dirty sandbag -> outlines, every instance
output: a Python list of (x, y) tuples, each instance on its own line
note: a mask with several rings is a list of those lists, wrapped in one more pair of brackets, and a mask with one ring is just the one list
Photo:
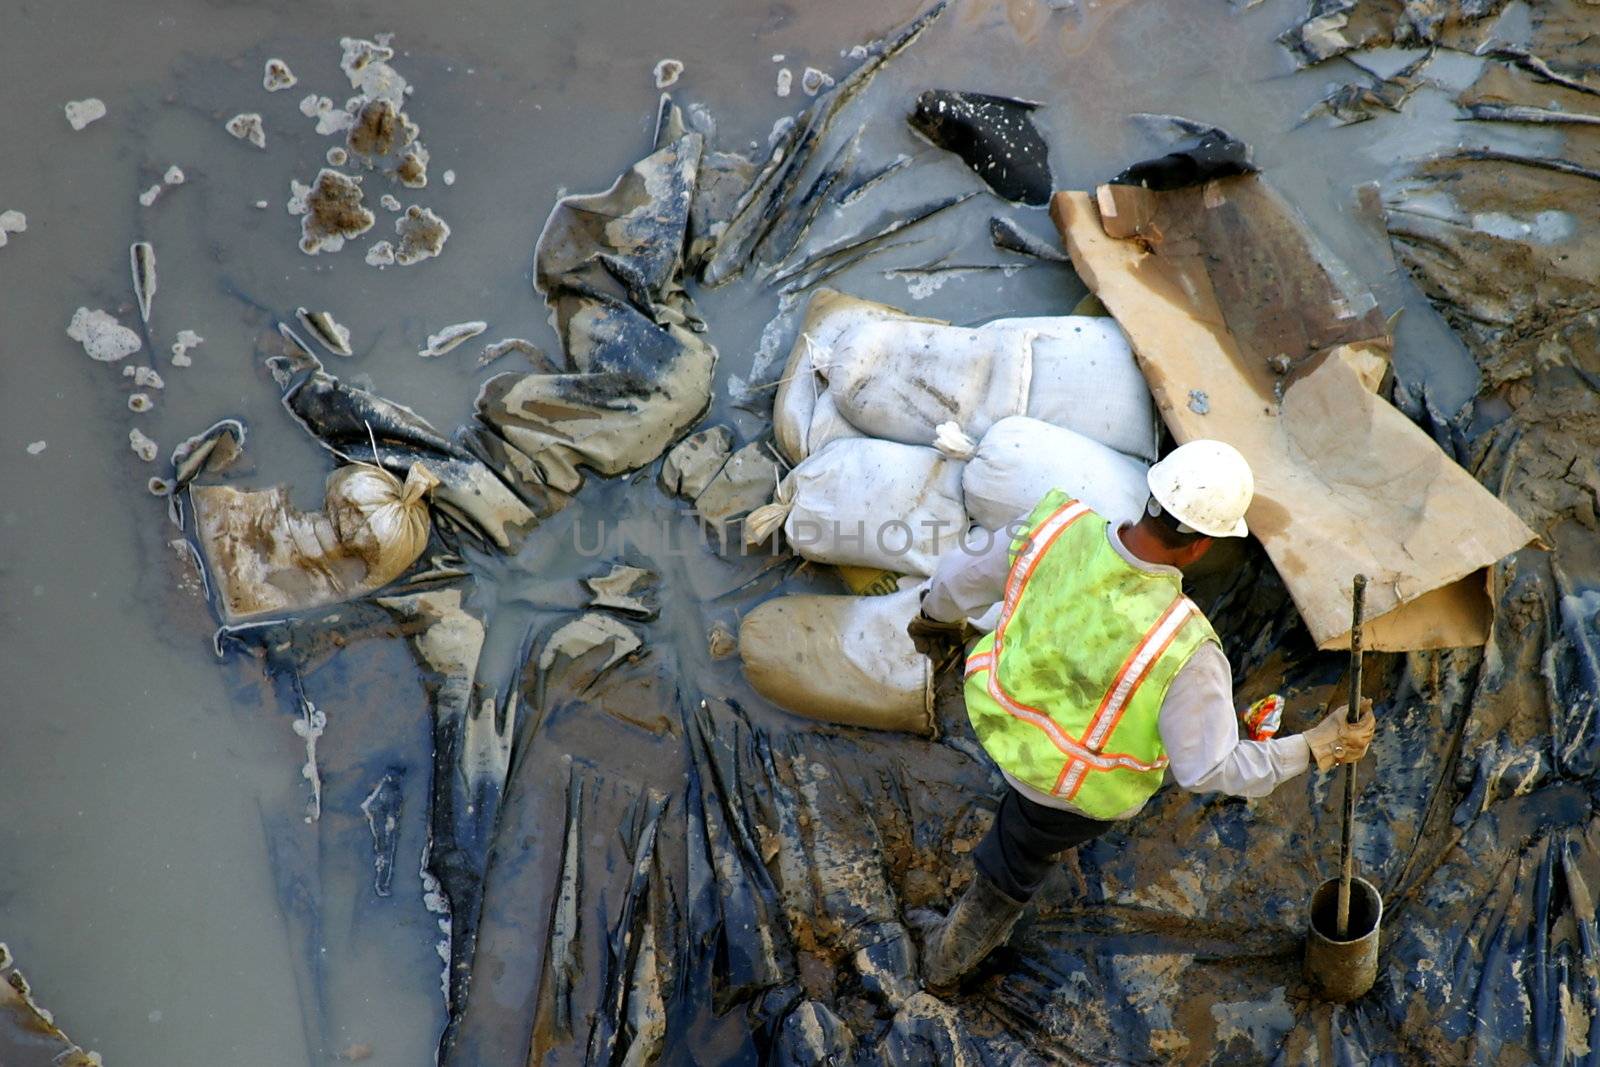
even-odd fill
[(921, 589), (914, 584), (891, 595), (871, 597), (796, 595), (768, 599), (745, 617), (739, 630), (739, 648), (747, 680), (760, 694), (788, 711), (824, 722), (929, 735), (933, 732), (932, 663), (914, 648), (905, 628), (918, 611)]
[(1000, 319), (984, 324), (984, 329), (1034, 330), (1031, 379), (1026, 416), (1073, 430), (1118, 451), (1151, 462), (1157, 458), (1159, 433), (1153, 401), (1127, 338), (1114, 319), (1104, 316), (1075, 315), (1054, 317)]
[(999, 421), (976, 443), (948, 424), (940, 429), (939, 450), (964, 464), (962, 479), (965, 505), (974, 522), (988, 531), (999, 531), (1026, 515), (1053, 488), (1085, 503), (1114, 525), (1140, 521), (1149, 495), (1145, 464), (1074, 431), (1021, 415)]
[(930, 575), (938, 557), (958, 543), (971, 523), (961, 500), (961, 465), (933, 449), (868, 438), (837, 441), (805, 460), (784, 478), (772, 503), (753, 511), (744, 522), (745, 541), (749, 545), (761, 544), (781, 526), (789, 543), (800, 556), (819, 562), (877, 568), (904, 574)]
[(435, 509), (464, 529), (503, 549), (509, 549), (562, 502), (546, 500), (530, 507), (534, 495), (525, 486), (520, 493), (467, 445), (473, 442), (470, 434), (458, 433), (454, 439), (445, 436), (410, 408), (335, 378), (313, 362), (288, 379), (282, 399), (285, 408), (324, 448), (343, 461), (373, 461), (393, 472), (407, 471), (419, 462), (440, 482), (430, 498)]
[[(844, 332), (863, 323), (890, 321), (937, 323), (941, 321), (913, 316), (891, 306), (850, 296), (829, 288), (819, 288), (811, 296), (776, 391), (773, 415), (774, 434), (780, 452), (792, 463), (798, 463), (822, 446), (809, 443), (815, 408), (826, 391), (826, 383), (817, 373), (813, 358), (819, 352), (825, 362)], [(829, 441), (836, 435), (826, 434)]]
[(582, 467), (608, 478), (652, 462), (702, 415), (709, 402), (716, 350), (684, 327), (659, 328), (627, 305), (605, 304), (581, 311), (572, 321), (576, 325), (588, 320), (597, 343), (615, 343), (614, 360), (597, 357), (595, 370), (568, 374), (501, 374), (486, 380), (476, 401), (478, 418), (510, 445), (523, 453), (548, 485), (565, 493), (575, 492), (583, 483)]
[(699, 419), (709, 403), (716, 350), (697, 330), (703, 327), (682, 284), (683, 255), (702, 147), (701, 135), (687, 132), (639, 161), (603, 193), (564, 197), (554, 208), (535, 249), (535, 283), (552, 308), (566, 359), (564, 374), (500, 374), (485, 382), (476, 403), (477, 420), (545, 484), (567, 494), (583, 484), (582, 467), (608, 477), (651, 463)]
[(910, 444), (928, 444), (939, 424), (954, 421), (967, 433), (979, 437), (1001, 418), (1026, 413), (1032, 372), (1033, 331), (971, 329), (949, 326), (889, 321), (858, 325), (841, 335), (832, 352), (823, 357), (813, 353), (813, 363), (825, 379), (840, 412), (852, 425), (874, 437)]
[(195, 533), (223, 621), (233, 623), (270, 613), (303, 610), (339, 602), (384, 587), (405, 572), (425, 550), (431, 528), (426, 497), (439, 480), (422, 464), (413, 464), (404, 483), (381, 467), (355, 463), (332, 472), (326, 482), (324, 511), (304, 513), (294, 508), (286, 485), (251, 492), (224, 486), (194, 486), (188, 491), (195, 515)]

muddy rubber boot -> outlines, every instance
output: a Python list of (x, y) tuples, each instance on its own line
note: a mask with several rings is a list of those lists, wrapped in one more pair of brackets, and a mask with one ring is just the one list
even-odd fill
[(924, 942), (923, 976), (926, 988), (937, 995), (947, 995), (954, 992), (959, 980), (1007, 938), (1027, 904), (1012, 899), (979, 872), (944, 921), (929, 931)]

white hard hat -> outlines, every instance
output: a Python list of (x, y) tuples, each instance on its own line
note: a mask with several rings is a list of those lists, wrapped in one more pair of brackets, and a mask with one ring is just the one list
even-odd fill
[(1147, 481), (1149, 489), (1156, 502), (1182, 524), (1200, 533), (1214, 537), (1243, 537), (1249, 533), (1244, 516), (1252, 500), (1254, 488), (1253, 475), (1246, 459), (1232, 446), (1217, 440), (1196, 440), (1180, 446), (1148, 470)]

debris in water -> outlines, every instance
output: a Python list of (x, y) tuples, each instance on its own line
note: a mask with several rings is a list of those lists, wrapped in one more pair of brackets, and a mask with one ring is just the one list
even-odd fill
[(339, 146), (333, 146), (328, 149), (325, 156), (327, 163), (331, 166), (344, 166), (348, 161), (349, 157), (346, 149)]
[(30, 443), (26, 447), (26, 452), (30, 455), (38, 455), (44, 452), (47, 447), (47, 443), (44, 439)]
[(395, 222), (395, 229), (400, 239), (399, 245), (394, 251), (394, 262), (401, 265), (408, 265), (439, 254), (450, 235), (449, 226), (429, 209), (413, 205)]
[(727, 426), (717, 425), (689, 436), (675, 446), (667, 453), (660, 472), (659, 481), (664, 491), (692, 501), (701, 495), (726, 463), (732, 451), (732, 430)]
[(7, 210), (0, 213), (0, 248), (6, 244), (9, 234), (25, 232), (27, 226), (26, 216), (22, 212), (14, 210)]
[(222, 419), (201, 432), (181, 442), (173, 451), (170, 458), (172, 480), (177, 489), (186, 486), (203, 473), (218, 473), (226, 470), (242, 456), (247, 433), (245, 425), (237, 419)]
[(266, 210), (269, 206), (269, 202), (266, 200), (258, 200), (254, 202), (254, 207), (260, 210)]
[(793, 77), (791, 70), (784, 66), (777, 72), (776, 95), (781, 98), (785, 98), (790, 95)]
[(360, 1062), (370, 1059), (373, 1055), (375, 1050), (373, 1044), (365, 1042), (351, 1044), (339, 1053), (339, 1057), (349, 1062)]
[(830, 75), (814, 67), (807, 66), (803, 72), (801, 79), (801, 86), (804, 93), (808, 96), (814, 96), (823, 89), (834, 85), (835, 81)]
[(170, 496), (174, 489), (174, 483), (169, 479), (153, 476), (147, 482), (147, 488), (150, 494), (159, 497)]
[(1026, 231), (1013, 219), (1003, 216), (993, 216), (990, 220), (991, 241), (995, 247), (1052, 262), (1069, 262), (1067, 255), (1058, 249), (1051, 246), (1038, 237)]
[(188, 354), (188, 350), (202, 343), (204, 339), (193, 330), (184, 329), (180, 331), (171, 349), (172, 353), (171, 361), (174, 366), (185, 367), (192, 365), (192, 359)]
[(1008, 200), (1040, 206), (1048, 202), (1054, 185), (1049, 165), (1047, 146), (1032, 120), (1031, 114), (1039, 105), (1035, 102), (971, 92), (928, 90), (921, 94), (907, 122), (935, 146), (955, 153), (996, 193)]
[(684, 65), (680, 60), (667, 58), (659, 61), (653, 69), (656, 89), (665, 89), (675, 84), (683, 73)]
[(583, 580), (593, 596), (587, 606), (606, 609), (645, 620), (655, 619), (660, 611), (654, 595), (659, 576), (642, 568), (615, 563), (606, 575), (587, 578)]
[(1287, 375), (1292, 368), (1292, 359), (1286, 354), (1280, 353), (1269, 358), (1268, 363), (1271, 370), (1278, 375)]
[(396, 197), (391, 194), (386, 193), (381, 195), (379, 202), (381, 207), (392, 212), (396, 212), (400, 211), (402, 206), (400, 201)]
[(541, 348), (522, 338), (507, 338), (486, 346), (476, 365), (480, 368), (490, 364), (513, 351), (522, 353), (534, 366), (541, 366), (548, 361), (547, 355)]
[(136, 392), (128, 397), (127, 405), (130, 411), (137, 413), (144, 413), (150, 411), (154, 405), (148, 394)]
[(146, 462), (154, 461), (159, 450), (158, 443), (136, 428), (129, 431), (128, 436), (131, 450), (142, 460)]
[(386, 61), (394, 57), (394, 51), (384, 43), (349, 37), (339, 40), (343, 53), (340, 65), (354, 89), (372, 99), (386, 99), (398, 107), (409, 89), (405, 81)]
[(186, 175), (180, 167), (174, 164), (169, 167), (163, 176), (163, 182), (167, 185), (180, 185), (186, 182)]
[(390, 897), (400, 820), (403, 803), (403, 795), (396, 772), (386, 772), (360, 806), (368, 824), (373, 843), (374, 861), (374, 893), (380, 897)]
[(140, 337), (135, 331), (123, 326), (110, 314), (102, 310), (92, 310), (80, 306), (75, 312), (66, 330), (68, 336), (81, 343), (86, 353), (94, 360), (105, 362), (116, 362), (139, 350), (142, 344)]
[(451, 325), (428, 337), (427, 347), (419, 351), (418, 355), (425, 358), (439, 356), (449, 352), (462, 343), (484, 332), (487, 328), (487, 322), (475, 320)]
[(158, 182), (150, 187), (139, 195), (139, 201), (142, 206), (147, 207), (152, 206), (156, 201), (164, 190), (165, 186)]
[(412, 143), (417, 129), (410, 125), (394, 103), (386, 99), (369, 100), (357, 114), (349, 131), (347, 143), (351, 151), (370, 157), (386, 156), (402, 145)]
[(634, 631), (613, 616), (589, 612), (557, 629), (549, 638), (540, 654), (538, 665), (540, 672), (549, 671), (559, 656), (575, 659), (598, 649), (606, 648), (607, 656), (598, 668), (602, 671), (635, 652), (642, 646), (642, 640)]
[(714, 660), (726, 659), (737, 651), (737, 639), (727, 624), (719, 620), (713, 623), (707, 634), (708, 650), (710, 657)]
[(293, 723), (293, 731), (306, 742), (306, 761), (301, 770), (302, 776), (310, 783), (312, 795), (307, 807), (307, 814), (304, 821), (308, 823), (319, 820), (321, 809), (321, 779), (317, 764), (316, 745), (326, 726), (328, 716), (309, 700), (302, 697), (302, 717)]
[(335, 321), (330, 313), (324, 311), (312, 312), (302, 306), (296, 309), (297, 318), (322, 345), (334, 354), (347, 357), (353, 354), (350, 344), (350, 332), (348, 328)]
[(257, 113), (241, 113), (228, 120), (225, 124), (225, 129), (237, 139), (246, 140), (257, 148), (265, 148), (265, 131), (261, 115)]
[(1188, 406), (1190, 410), (1199, 415), (1206, 415), (1209, 411), (1209, 396), (1204, 390), (1189, 390), (1188, 399)]
[(393, 244), (386, 240), (380, 240), (369, 247), (365, 256), (365, 262), (369, 265), (381, 268), (395, 264), (395, 252)]
[(326, 96), (319, 96), (313, 93), (302, 99), (299, 106), (302, 114), (317, 120), (316, 132), (320, 135), (327, 136), (349, 129), (355, 121), (355, 117), (351, 112), (335, 107), (333, 100)]
[(451, 186), (455, 183), (456, 177), (455, 172), (451, 169), (446, 169), (442, 175), (442, 180), (446, 186)]
[(412, 145), (402, 157), (394, 172), (401, 183), (411, 188), (424, 188), (427, 184), (427, 167), (430, 157), (428, 150), (418, 142)]
[(297, 182), (290, 183), (294, 195), (288, 206), (290, 213), (302, 216), (302, 237), (299, 248), (307, 254), (314, 255), (322, 251), (338, 252), (346, 240), (362, 235), (374, 225), (375, 217), (362, 203), (360, 180), (334, 170), (323, 168), (311, 188)]
[(136, 242), (130, 246), (130, 261), (133, 289), (143, 322), (148, 325), (152, 302), (158, 286), (155, 254), (152, 245), (148, 242)]
[(148, 388), (160, 390), (164, 388), (164, 381), (153, 367), (139, 365), (141, 366), (124, 366), (122, 376), (134, 379), (133, 383), (135, 388), (140, 389)]
[(90, 124), (104, 117), (107, 112), (106, 106), (102, 100), (92, 97), (81, 100), (68, 102), (64, 107), (66, 119), (75, 131), (80, 131)]
[(269, 58), (265, 63), (263, 81), (263, 85), (266, 91), (275, 92), (292, 87), (297, 83), (297, 79), (283, 59), (275, 58)]

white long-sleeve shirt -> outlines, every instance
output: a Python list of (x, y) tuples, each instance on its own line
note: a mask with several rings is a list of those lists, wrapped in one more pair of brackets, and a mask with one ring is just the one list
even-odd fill
[[(1231, 685), (1231, 671), (1221, 648), (1206, 641), (1174, 677), (1159, 712), (1158, 728), (1173, 777), (1182, 788), (1194, 792), (1221, 792), (1248, 797), (1265, 796), (1283, 781), (1303, 773), (1310, 765), (1310, 748), (1302, 735), (1296, 735), (1259, 742), (1240, 738)], [(967, 618), (978, 624), (1002, 597), (1009, 568), (1008, 535), (976, 531), (965, 548), (948, 552), (941, 558), (921, 607), (927, 617), (947, 622)], [(1107, 526), (1108, 544), (1129, 564), (1145, 572), (1182, 576), (1176, 568), (1148, 563), (1133, 555), (1122, 543), (1116, 531)], [(1040, 805), (1078, 811), (1072, 804), (1005, 775), (1012, 786)], [(1142, 804), (1116, 816), (1124, 819), (1136, 813)]]

